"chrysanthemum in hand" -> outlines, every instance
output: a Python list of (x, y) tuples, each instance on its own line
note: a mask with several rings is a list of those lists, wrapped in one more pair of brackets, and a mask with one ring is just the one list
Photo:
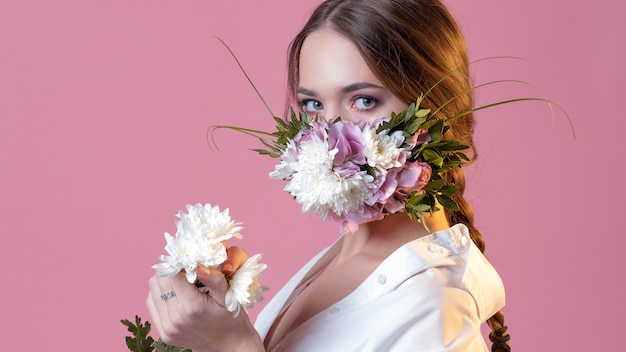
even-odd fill
[[(233, 237), (242, 238), (240, 232), (244, 227), (230, 219), (228, 208), (221, 212), (218, 206), (195, 204), (197, 205), (187, 205), (187, 213), (179, 210), (176, 223), (177, 233), (173, 236), (165, 232), (166, 243), (165, 249), (169, 255), (160, 255), (161, 263), (152, 266), (158, 270), (158, 276), (173, 276), (184, 270), (188, 283), (195, 283), (197, 278), (197, 266), (217, 268), (228, 258), (224, 241)], [(226, 296), (226, 307), (230, 312), (238, 311), (240, 306), (246, 309), (262, 299), (261, 291), (265, 288), (257, 281), (261, 272), (266, 268), (265, 264), (258, 263), (260, 253), (251, 257), (234, 273), (226, 277), (229, 283), (229, 289)]]

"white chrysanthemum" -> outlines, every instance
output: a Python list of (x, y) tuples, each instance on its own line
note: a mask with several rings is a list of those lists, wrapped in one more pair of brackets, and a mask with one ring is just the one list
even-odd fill
[(389, 135), (388, 134), (388, 129), (377, 133), (374, 127), (370, 126), (366, 126), (363, 131), (363, 135), (365, 142), (365, 147), (364, 154), (370, 167), (376, 167), (383, 172), (394, 167), (401, 167), (402, 165), (398, 160), (399, 154), (404, 150), (400, 147), (404, 141), (404, 137), (401, 131), (396, 131)]
[(294, 174), (293, 178), (285, 185), (285, 190), (291, 193), (302, 206), (302, 212), (308, 212), (313, 211), (324, 220), (326, 220), (330, 212), (340, 215), (355, 210), (362, 210), (366, 200), (371, 194), (373, 177), (369, 175), (364, 171), (358, 172), (351, 176), (341, 177), (336, 174), (329, 169), (324, 168), (312, 169), (305, 168), (305, 169)]
[(372, 183), (374, 178), (365, 171), (361, 171), (351, 176), (342, 178), (341, 178), (336, 191), (333, 197), (333, 212), (340, 216), (351, 211), (362, 211), (366, 201), (372, 194), (372, 190), (376, 187)]
[(332, 167), (332, 163), (335, 155), (338, 151), (337, 149), (329, 150), (328, 141), (320, 139), (317, 135), (313, 135), (310, 140), (301, 143), (299, 152), (298, 153), (298, 162), (293, 164), (293, 169), (298, 172), (305, 170), (316, 170), (321, 168), (330, 170)]
[(340, 182), (340, 178), (329, 169), (325, 168), (318, 168), (317, 170), (304, 168), (306, 169), (295, 173), (290, 181), (286, 184), (284, 189), (294, 196), (297, 202), (301, 204), (303, 212), (315, 211), (323, 220), (327, 218), (328, 212), (332, 210), (333, 206), (333, 198)]
[(258, 262), (262, 255), (256, 254), (248, 259), (231, 277), (229, 281), (229, 288), (225, 297), (225, 304), (228, 311), (233, 312), (237, 310), (238, 315), (240, 307), (247, 309), (252, 308), (254, 303), (262, 300), (262, 292), (266, 288), (258, 282), (259, 275), (268, 265)]
[(281, 156), (281, 163), (275, 167), (275, 170), (269, 174), (270, 179), (276, 179), (281, 180), (288, 179), (294, 172), (293, 166), (297, 161), (297, 146), (294, 140), (290, 140), (285, 150)]
[(189, 283), (194, 283), (197, 277), (196, 269), (198, 265), (210, 267), (217, 266), (226, 260), (227, 256), (226, 250), (224, 246), (221, 242), (212, 242), (203, 237), (195, 236), (191, 236), (186, 233), (177, 233), (177, 237), (165, 232), (166, 243), (165, 249), (170, 256), (162, 255), (160, 257), (161, 263), (154, 265), (153, 268), (158, 270), (158, 276), (173, 276), (177, 274), (183, 269), (186, 273), (186, 277)]
[(182, 231), (194, 237), (201, 237), (213, 242), (220, 242), (234, 237), (241, 238), (241, 234), (239, 232), (243, 229), (240, 223), (236, 223), (230, 219), (228, 208), (221, 212), (218, 205), (213, 207), (209, 204), (204, 205), (199, 204), (186, 206), (188, 213), (181, 211), (176, 215), (180, 218), (179, 234)]
[(209, 204), (196, 204), (195, 206), (187, 205), (188, 214), (181, 211), (177, 214), (181, 221), (176, 221), (177, 231), (175, 236), (165, 233), (166, 243), (165, 249), (169, 255), (160, 255), (162, 263), (154, 265), (153, 268), (158, 269), (158, 276), (172, 276), (184, 269), (188, 281), (192, 283), (197, 279), (196, 269), (198, 265), (209, 267), (215, 267), (224, 262), (227, 257), (226, 250), (222, 242), (232, 237), (242, 237), (239, 233), (243, 227), (231, 220), (228, 208), (221, 212), (217, 206), (213, 207)]

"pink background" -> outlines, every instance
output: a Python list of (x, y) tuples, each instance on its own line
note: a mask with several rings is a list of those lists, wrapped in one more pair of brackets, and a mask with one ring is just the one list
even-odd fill
[[(285, 48), (317, 0), (173, 1), (6, 1), (0, 1), (0, 224), (2, 233), (0, 323), (3, 350), (124, 351), (125, 328), (118, 321), (138, 314), (148, 318), (145, 302), (148, 278), (164, 247), (163, 231), (174, 232), (174, 214), (188, 203), (207, 202), (230, 208), (233, 218), (244, 223), (246, 238), (238, 243), (253, 253), (262, 253), (269, 267), (264, 278), (269, 298), (307, 258), (337, 237), (336, 226), (301, 213), (298, 207), (282, 189), (283, 183), (266, 178), (275, 162), (246, 150), (258, 146), (251, 138), (224, 130), (215, 135), (222, 151), (211, 151), (205, 140), (206, 129), (213, 124), (231, 124), (263, 129), (272, 129), (272, 121), (224, 48), (212, 36), (220, 36), (232, 47), (276, 113), (283, 111)], [(558, 0), (498, 1), (494, 0), (448, 1), (466, 33), (472, 59), (494, 56), (518, 56), (530, 61), (502, 59), (474, 64), (475, 82), (515, 78), (530, 82), (566, 109), (576, 127), (577, 139), (573, 139), (566, 117), (558, 110), (553, 122), (547, 105), (533, 102), (510, 105), (481, 113), (477, 135), (482, 159), (470, 172), (468, 194), (487, 242), (487, 253), (505, 280), (508, 298), (505, 312), (516, 351), (586, 351), (611, 349), (618, 341), (626, 320), (622, 254), (624, 229), (616, 228), (625, 209), (624, 164), (622, 86), (626, 78), (623, 3), (601, 0), (592, 3)], [(478, 92), (479, 102), (538, 94), (525, 86), (504, 84)]]

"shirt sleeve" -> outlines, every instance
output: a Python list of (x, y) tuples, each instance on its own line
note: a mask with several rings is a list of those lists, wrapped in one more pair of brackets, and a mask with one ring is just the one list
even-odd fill
[(461, 351), (466, 352), (487, 351), (480, 329), (482, 322), (479, 317), (475, 300), (469, 292), (462, 287), (460, 273), (454, 272), (455, 267), (443, 265), (442, 267), (433, 267), (409, 279), (395, 290), (384, 297), (380, 297), (376, 305), (379, 305), (378, 313), (372, 316), (370, 330), (371, 341), (368, 351), (393, 351), (397, 352), (420, 351), (424, 352), (437, 351)]

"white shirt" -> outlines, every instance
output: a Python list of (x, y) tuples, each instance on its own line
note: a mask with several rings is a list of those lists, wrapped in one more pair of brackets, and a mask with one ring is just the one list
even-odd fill
[[(499, 275), (473, 243), (465, 226), (460, 223), (447, 230), (436, 232), (403, 245), (388, 257), (350, 294), (306, 321), (286, 335), (271, 352), (287, 351), (291, 352), (406, 351), (488, 351), (480, 330), (480, 325), (504, 306), (504, 288)], [(276, 295), (259, 314), (254, 326), (264, 340), (276, 317), (285, 311), (308, 282), (300, 282), (330, 247), (318, 254), (301, 269)]]

